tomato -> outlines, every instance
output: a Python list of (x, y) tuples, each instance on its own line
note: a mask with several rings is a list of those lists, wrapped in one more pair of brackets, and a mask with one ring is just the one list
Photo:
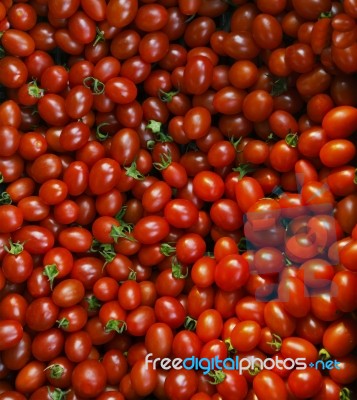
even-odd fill
[(335, 274), (332, 280), (333, 290), (335, 290), (333, 299), (339, 309), (344, 312), (348, 312), (353, 311), (356, 307), (357, 303), (354, 295), (356, 289), (357, 279), (355, 274), (351, 271), (345, 270), (347, 271), (340, 271)]
[(319, 393), (322, 386), (323, 381), (321, 373), (316, 369), (309, 367), (303, 370), (295, 370), (290, 373), (288, 380), (288, 385), (293, 395), (297, 396), (301, 398), (309, 398)]
[(239, 30), (228, 34), (224, 43), (223, 49), (228, 56), (236, 60), (251, 60), (255, 58), (258, 54), (260, 50), (258, 46), (255, 42), (251, 33), (252, 32)]
[(240, 180), (239, 180), (235, 186), (235, 194), (238, 205), (245, 214), (248, 210), (255, 202), (264, 197), (264, 192), (258, 181), (253, 178), (249, 177), (244, 177)]
[(319, 393), (315, 397), (314, 395), (314, 400), (331, 399), (331, 400), (335, 399), (339, 399), (341, 390), (341, 386), (334, 381), (328, 377), (324, 377), (323, 380), (323, 385)]
[(174, 398), (178, 400), (186, 400), (191, 399), (194, 394), (197, 390), (198, 384), (198, 380), (197, 375), (195, 371), (191, 370), (179, 369), (181, 370), (170, 369), (170, 370), (165, 381), (164, 387), (166, 395), (170, 398)]
[(247, 261), (240, 255), (236, 254), (232, 254), (224, 257), (220, 260), (216, 266), (215, 271), (215, 281), (218, 286), (223, 290), (230, 291), (238, 289), (244, 285), (248, 281), (249, 275), (249, 266)]
[(118, 28), (122, 28), (130, 24), (134, 19), (138, 10), (138, 4), (137, 0), (123, 1), (125, 0), (110, 0), (106, 8), (106, 17), (109, 24)]
[(257, 89), (252, 91), (244, 98), (242, 110), (245, 117), (251, 121), (256, 122), (262, 122), (270, 116), (273, 111), (273, 99), (271, 95), (266, 91)]
[(307, 364), (311, 363), (315, 363), (319, 357), (318, 352), (314, 345), (307, 340), (299, 337), (290, 337), (288, 338), (284, 338), (281, 345), (281, 353), (284, 358), (290, 358), (294, 359), (301, 358), (305, 358)]
[(223, 381), (219, 382), (216, 387), (219, 394), (225, 399), (229, 400), (238, 399), (245, 399), (248, 392), (248, 385), (246, 380), (244, 376), (240, 375), (237, 370), (223, 370), (218, 372), (222, 372), (222, 377)]
[(286, 337), (290, 336), (294, 332), (296, 325), (296, 319), (287, 312), (284, 307), (284, 303), (274, 300), (268, 302), (264, 310), (264, 317), (266, 325), (275, 333), (282, 337)]
[[(323, 345), (326, 351), (333, 356), (337, 358), (347, 356), (356, 346), (355, 340), (356, 334), (356, 327), (352, 320), (348, 318), (345, 318), (332, 323), (326, 330), (323, 336)], [(340, 345), (336, 347), (336, 343), (340, 343)]]
[(74, 279), (65, 279), (56, 285), (52, 294), (52, 299), (57, 306), (64, 307), (70, 307), (80, 302), (84, 296), (85, 291), (82, 282)]
[(113, 77), (106, 82), (105, 89), (105, 93), (108, 97), (111, 100), (115, 103), (120, 104), (128, 104), (134, 101), (137, 95), (137, 89), (133, 81), (125, 77)]
[(206, 249), (206, 244), (204, 240), (203, 240), (201, 236), (195, 233), (188, 233), (181, 236), (178, 240), (176, 244), (176, 254), (178, 261), (184, 264), (192, 264), (196, 261), (203, 256)]
[(257, 322), (253, 321), (242, 321), (236, 324), (231, 333), (230, 340), (233, 347), (239, 352), (246, 352), (254, 349), (258, 344), (260, 340), (261, 334), (261, 327)]
[(17, 345), (21, 340), (23, 336), (23, 329), (19, 321), (13, 320), (2, 320), (0, 323), (0, 328), (1, 344), (0, 349), (5, 350)]
[(138, 395), (142, 396), (146, 396), (153, 392), (157, 384), (157, 372), (151, 364), (147, 365), (145, 359), (140, 360), (136, 361), (131, 370), (130, 375), (133, 389)]
[(50, 125), (55, 126), (61, 126), (65, 125), (68, 121), (69, 117), (66, 111), (65, 104), (65, 100), (61, 96), (57, 94), (53, 94), (49, 93), (40, 98), (38, 102), (38, 111), (40, 116), (44, 121)]
[(185, 90), (189, 93), (197, 95), (202, 94), (210, 87), (212, 81), (213, 75), (213, 65), (210, 60), (206, 57), (197, 55), (199, 56), (191, 57), (185, 67), (184, 76), (184, 84)]
[(22, 226), (23, 220), (23, 215), (20, 209), (13, 205), (0, 205), (0, 233), (7, 233), (14, 232)]
[(177, 328), (183, 324), (185, 317), (185, 310), (181, 303), (177, 299), (170, 296), (162, 296), (156, 300), (154, 308), (156, 317), (159, 322), (163, 322), (172, 328)]
[(73, 386), (75, 393), (86, 398), (91, 397), (95, 397), (99, 395), (104, 389), (106, 381), (106, 372), (104, 367), (99, 361), (95, 360), (85, 360), (78, 364), (74, 369), (72, 374), (72, 378)]
[(36, 24), (37, 15), (34, 7), (28, 4), (13, 4), (9, 9), (7, 15), (8, 19), (10, 23), (14, 29), (18, 29), (23, 31), (27, 31), (34, 27)]
[(1, 84), (11, 88), (18, 88), (22, 86), (26, 81), (28, 76), (28, 72), (25, 63), (20, 59), (14, 56), (8, 55), (0, 60), (0, 69), (1, 75), (0, 82)]
[(53, 234), (46, 228), (40, 226), (34, 225), (26, 225), (21, 228), (14, 233), (13, 237), (14, 241), (16, 241), (24, 243), (24, 247), (29, 253), (34, 254), (44, 254), (53, 247), (55, 239)]
[[(155, 311), (152, 307), (142, 305), (131, 311), (128, 315), (126, 319), (127, 328), (127, 332), (131, 335), (136, 336), (141, 336), (145, 335), (150, 326), (156, 321), (155, 315), (159, 320), (161, 315), (155, 312), (160, 307), (155, 307)], [(172, 315), (172, 319), (174, 319), (176, 315)], [(166, 318), (163, 318), (162, 321), (165, 322)]]
[(345, 139), (335, 139), (328, 142), (321, 148), (320, 153), (320, 158), (324, 165), (331, 168), (339, 167), (350, 162), (354, 157), (356, 153), (356, 149), (352, 142)]
[(255, 393), (259, 398), (263, 400), (268, 399), (277, 399), (282, 400), (288, 398), (288, 394), (284, 382), (281, 377), (277, 374), (271, 371), (264, 371), (259, 372), (256, 376), (253, 381), (253, 388)]
[(356, 130), (357, 124), (357, 108), (350, 106), (338, 106), (326, 113), (322, 121), (322, 126), (325, 131), (327, 135), (330, 139), (341, 139), (348, 138)]
[(45, 384), (46, 379), (44, 370), (46, 365), (42, 362), (34, 360), (24, 366), (18, 373), (15, 380), (15, 387), (17, 391), (24, 394), (33, 392), (40, 387)]
[(259, 47), (265, 49), (275, 49), (281, 44), (283, 32), (281, 26), (275, 17), (271, 15), (262, 13), (264, 14), (260, 14), (254, 18), (252, 26), (252, 32), (254, 40)]
[(346, 385), (351, 383), (355, 381), (357, 374), (356, 362), (357, 360), (356, 356), (354, 354), (350, 354), (347, 356), (339, 358), (338, 363), (339, 369), (334, 369), (329, 372), (331, 378), (337, 383), (342, 385)]
[(357, 240), (353, 240), (345, 246), (343, 248), (341, 252), (341, 263), (348, 269), (354, 271), (356, 270), (356, 264), (355, 264), (357, 253)]
[(141, 293), (139, 283), (128, 280), (130, 281), (123, 282), (119, 289), (118, 294), (118, 300), (120, 305), (126, 310), (132, 310), (138, 307), (141, 303)]

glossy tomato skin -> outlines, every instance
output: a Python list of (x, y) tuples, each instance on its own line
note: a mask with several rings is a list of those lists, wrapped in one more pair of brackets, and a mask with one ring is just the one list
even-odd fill
[(322, 386), (323, 381), (322, 376), (319, 370), (309, 367), (304, 370), (296, 370), (292, 372), (289, 376), (288, 381), (288, 385), (293, 394), (298, 396), (302, 398), (308, 398), (317, 394), (318, 394)]
[(23, 242), (25, 243), (24, 247), (29, 253), (34, 254), (44, 254), (53, 247), (55, 241), (54, 236), (51, 231), (46, 228), (36, 225), (25, 225), (15, 233), (13, 237), (15, 241)]
[(249, 267), (247, 261), (241, 256), (237, 254), (233, 254), (225, 256), (216, 266), (215, 271), (215, 281), (218, 286), (223, 290), (230, 291), (238, 289), (244, 285), (247, 281), (249, 277)]
[(18, 373), (16, 377), (15, 383), (15, 387), (17, 391), (24, 394), (33, 392), (44, 384), (46, 380), (44, 369), (46, 364), (39, 361), (33, 360), (23, 367)]
[(164, 218), (157, 216), (148, 216), (143, 218), (136, 224), (134, 228), (133, 233), (136, 239), (143, 244), (153, 244), (163, 239), (168, 235), (169, 231), (169, 226), (167, 222)]
[(326, 133), (328, 137), (332, 139), (347, 138), (355, 131), (357, 122), (357, 108), (350, 106), (338, 106), (329, 111), (324, 117), (322, 121), (322, 126)]
[(10, 348), (18, 344), (22, 338), (23, 334), (23, 329), (21, 325), (18, 321), (12, 320), (2, 320), (0, 323), (0, 327), (1, 345), (0, 349), (5, 350)]
[(0, 233), (8, 233), (13, 232), (20, 228), (23, 222), (23, 215), (20, 209), (13, 205), (1, 205), (0, 208)]
[(182, 400), (187, 400), (193, 396), (197, 389), (198, 383), (198, 379), (195, 371), (189, 370), (179, 370), (171, 369), (169, 372), (164, 385), (166, 395)]
[(84, 396), (85, 398), (98, 396), (104, 389), (106, 381), (106, 372), (104, 367), (99, 361), (95, 360), (85, 360), (80, 363), (74, 368), (72, 376), (74, 387), (75, 392), (80, 396)]
[(262, 371), (254, 378), (253, 383), (253, 387), (255, 392), (262, 400), (267, 399), (287, 399), (288, 395), (286, 387), (284, 382), (281, 377), (275, 373), (271, 371)]

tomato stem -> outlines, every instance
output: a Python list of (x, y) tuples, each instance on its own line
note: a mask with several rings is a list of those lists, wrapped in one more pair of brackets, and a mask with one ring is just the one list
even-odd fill
[(248, 241), (247, 241), (246, 237), (242, 236), (244, 237), (241, 237), (237, 245), (239, 252), (243, 253), (244, 252), (247, 250)]
[(230, 355), (234, 355), (236, 353), (236, 349), (233, 346), (231, 342), (230, 338), (228, 338), (224, 340), (224, 342), (227, 348), (227, 350)]
[(91, 90), (94, 95), (99, 95), (103, 93), (104, 93), (105, 88), (105, 84), (100, 81), (96, 78), (90, 76), (83, 79), (83, 85), (87, 88)]
[(137, 170), (137, 166), (136, 161), (133, 161), (129, 167), (125, 167), (126, 173), (124, 174), (135, 179), (136, 180), (144, 180), (145, 178), (145, 177), (141, 172)]
[(149, 120), (148, 125), (147, 123), (146, 128), (151, 130), (154, 133), (160, 133), (161, 131), (162, 123), (158, 121), (153, 120)]
[(12, 200), (9, 194), (5, 191), (0, 194), (0, 204), (2, 205), (6, 205), (6, 204), (8, 205), (12, 203)]
[(319, 358), (324, 361), (331, 359), (331, 355), (330, 354), (326, 349), (322, 348), (319, 352)]
[(272, 142), (276, 142), (281, 139), (276, 135), (275, 134), (274, 132), (270, 132), (266, 140), (267, 143)]
[(108, 139), (109, 135), (106, 131), (106, 133), (101, 132), (101, 128), (104, 126), (111, 125), (107, 122), (104, 122), (100, 124), (96, 127), (96, 137), (98, 141), (106, 141), (104, 140)]
[(28, 94), (32, 97), (39, 99), (39, 98), (43, 97), (44, 93), (44, 89), (40, 88), (37, 84), (37, 82), (38, 81), (34, 80), (28, 83)]
[(94, 239), (91, 246), (90, 251), (93, 252), (97, 252), (104, 258), (105, 262), (103, 266), (103, 268), (104, 268), (106, 264), (113, 261), (116, 255), (116, 253), (112, 244), (106, 243), (101, 243), (95, 239)]
[(345, 387), (343, 388), (342, 388), (339, 394), (339, 399), (342, 400), (350, 400), (351, 398), (351, 390)]
[(213, 378), (213, 381), (211, 380), (208, 381), (210, 384), (215, 385), (222, 383), (225, 379), (226, 378), (226, 374), (222, 371), (218, 371), (220, 370), (216, 371), (210, 371), (208, 374), (209, 377)]
[(291, 147), (296, 148), (297, 146), (299, 137), (297, 133), (289, 131), (289, 132), (285, 138), (285, 142)]
[(185, 23), (189, 23), (190, 22), (196, 17), (196, 13), (191, 15), (185, 20)]
[(288, 88), (287, 83), (287, 79), (285, 78), (280, 78), (273, 81), (273, 83), (272, 88), (270, 92), (271, 96), (276, 97), (280, 96), (281, 95), (286, 92)]
[(183, 266), (177, 261), (176, 257), (173, 257), (171, 266), (172, 270), (172, 276), (176, 279), (186, 279), (188, 275), (188, 271), (186, 268), (186, 273), (183, 273)]
[(357, 186), (357, 170), (356, 168), (354, 175), (354, 181), (353, 179), (354, 184), (356, 184)]
[(49, 370), (50, 370), (50, 377), (53, 379), (59, 379), (63, 376), (64, 370), (63, 366), (59, 364), (52, 364), (45, 368), (44, 371)]
[(136, 281), (137, 277), (137, 275), (136, 271), (135, 271), (132, 269), (131, 268), (127, 279), (128, 280)]
[(121, 320), (117, 320), (111, 319), (106, 323), (105, 328), (104, 328), (107, 333), (113, 331), (117, 332), (117, 333), (121, 334), (125, 331), (127, 326), (125, 322)]
[(166, 169), (172, 162), (172, 158), (170, 153), (162, 153), (160, 157), (161, 162), (154, 162), (153, 164), (154, 168), (161, 171)]
[(162, 243), (160, 246), (160, 253), (168, 257), (176, 253), (176, 248), (168, 243)]
[(262, 370), (258, 367), (260, 366), (254, 365), (254, 367), (253, 368), (248, 370), (249, 375), (254, 376), (255, 376)]
[(330, 11), (328, 12), (323, 12), (319, 15), (318, 19), (328, 19), (332, 18), (332, 12)]
[(97, 311), (101, 306), (101, 304), (99, 300), (93, 295), (89, 296), (84, 298), (86, 299), (84, 299), (88, 304), (88, 311)]
[(162, 101), (167, 103), (172, 101), (173, 97), (179, 93), (179, 90), (175, 91), (166, 92), (160, 89), (159, 88), (158, 96), (160, 99)]
[(273, 340), (271, 342), (267, 342), (267, 344), (271, 346), (275, 351), (279, 351), (281, 347), (282, 343), (282, 340), (280, 336), (276, 334), (272, 334)]
[(189, 316), (186, 316), (184, 324), (184, 328), (187, 330), (191, 331), (195, 331), (197, 323), (197, 320)]
[(49, 397), (53, 400), (65, 400), (68, 393), (70, 393), (70, 390), (64, 391), (59, 388), (55, 388), (52, 392), (51, 389), (48, 385), (48, 391)]
[(20, 254), (24, 249), (24, 243), (20, 242), (13, 243), (11, 239), (9, 239), (9, 248), (8, 246), (4, 246), (4, 248), (9, 254), (16, 255)]
[(122, 226), (114, 226), (113, 224), (110, 234), (116, 244), (119, 238), (124, 238), (130, 241), (137, 241), (134, 237), (129, 235), (131, 232), (133, 227), (132, 224), (126, 223), (123, 221), (121, 221)]
[(59, 271), (56, 264), (49, 264), (51, 265), (46, 265), (44, 268), (43, 275), (48, 277), (48, 282), (49, 280), (51, 291), (53, 288), (54, 279), (59, 275)]
[(101, 31), (97, 26), (96, 30), (97, 34), (95, 39), (93, 43), (93, 47), (94, 47), (100, 42), (106, 41), (105, 40), (104, 31)]
[(63, 328), (65, 329), (69, 327), (69, 320), (64, 317), (61, 319), (56, 321), (58, 325), (58, 328)]
[(256, 167), (248, 163), (242, 163), (237, 167), (232, 168), (232, 171), (240, 173), (239, 174), (239, 178), (241, 179), (247, 174), (256, 170)]

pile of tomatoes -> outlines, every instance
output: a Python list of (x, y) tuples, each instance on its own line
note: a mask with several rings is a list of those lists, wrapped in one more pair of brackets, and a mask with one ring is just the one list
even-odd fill
[[(356, 398), (357, 346), (357, 179), (356, 175), (357, 115), (357, 0), (0, 0), (0, 263), (0, 400), (138, 400), (142, 399), (177, 400), (346, 400)], [(238, 357), (250, 360), (276, 360), (275, 367), (261, 369), (258, 362), (242, 372), (227, 367), (210, 371), (156, 367), (145, 359), (226, 359)], [(306, 359), (307, 369), (290, 368), (286, 360)], [(316, 367), (317, 360), (330, 361), (328, 368)]]

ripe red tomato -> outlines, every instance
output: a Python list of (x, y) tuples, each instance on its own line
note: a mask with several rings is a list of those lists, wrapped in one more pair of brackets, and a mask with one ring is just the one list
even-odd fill
[(74, 369), (72, 375), (73, 386), (75, 392), (78, 396), (82, 396), (86, 398), (91, 397), (96, 397), (104, 390), (106, 382), (106, 372), (104, 366), (97, 360), (85, 360), (78, 364)]

